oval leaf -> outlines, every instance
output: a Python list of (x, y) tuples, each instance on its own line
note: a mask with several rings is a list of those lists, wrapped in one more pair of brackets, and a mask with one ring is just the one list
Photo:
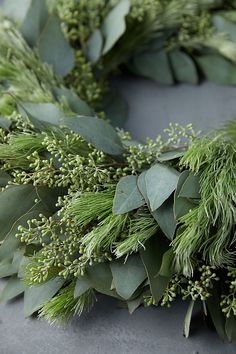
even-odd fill
[(165, 165), (157, 164), (149, 169), (146, 174), (145, 178), (147, 191), (147, 195), (150, 205), (151, 211), (155, 210), (161, 206), (165, 200), (167, 200), (176, 188), (178, 181), (179, 176), (179, 172), (173, 168)]
[(137, 177), (135, 176), (126, 176), (121, 178), (117, 185), (116, 190), (116, 191), (113, 203), (113, 213), (117, 215), (126, 213), (130, 211), (138, 208), (145, 204), (145, 201), (138, 189), (137, 184)]
[(197, 84), (198, 82), (198, 76), (196, 68), (194, 63), (190, 56), (189, 56), (185, 53), (178, 50), (177, 50), (170, 52), (170, 56), (172, 67), (173, 67), (174, 75), (177, 80), (177, 81), (182, 82), (193, 84)]

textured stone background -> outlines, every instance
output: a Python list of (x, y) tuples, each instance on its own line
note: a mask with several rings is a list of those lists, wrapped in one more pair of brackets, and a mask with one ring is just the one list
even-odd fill
[[(131, 317), (125, 309), (118, 309), (115, 300), (99, 297), (99, 301), (92, 312), (74, 320), (68, 328), (55, 328), (42, 321), (31, 318), (25, 320), (23, 316), (22, 300), (18, 300), (6, 305), (0, 305), (0, 354), (109, 354), (224, 354), (236, 354), (236, 344), (224, 344), (220, 341), (215, 333), (205, 326), (197, 310), (194, 317), (191, 336), (188, 340), (182, 337), (182, 324), (188, 303), (177, 303), (171, 309), (155, 308), (139, 308)], [(195, 87), (182, 85), (175, 87), (164, 87), (145, 80), (127, 78), (115, 80), (115, 86), (119, 87), (130, 103), (130, 116), (125, 128), (131, 130), (136, 138), (154, 137), (157, 133), (167, 126), (170, 121), (183, 123), (194, 122), (197, 127), (203, 129), (219, 125), (221, 121), (236, 117), (236, 109), (235, 100), (236, 88), (221, 87), (208, 83)]]

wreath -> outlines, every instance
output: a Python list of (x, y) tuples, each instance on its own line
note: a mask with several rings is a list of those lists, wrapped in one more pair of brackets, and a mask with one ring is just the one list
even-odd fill
[(3, 4), (0, 28), (0, 186), (0, 277), (8, 279), (0, 295), (1, 302), (5, 302), (24, 292), (24, 312), (26, 317), (36, 312), (51, 323), (63, 323), (75, 315), (91, 309), (99, 293), (116, 298), (124, 304), (131, 313), (141, 305), (170, 306), (177, 297), (189, 303), (184, 323), (184, 335), (188, 337), (194, 303), (201, 302), (205, 319), (210, 319), (220, 337), (231, 341), (236, 338), (236, 262), (235, 258), (236, 182), (236, 121), (231, 121), (219, 129), (203, 135), (195, 132), (191, 124), (184, 127), (173, 123), (155, 140), (149, 139), (144, 143), (133, 140), (129, 133), (121, 129), (127, 106), (121, 97), (109, 88), (110, 75), (130, 71), (166, 84), (181, 82), (195, 84), (204, 77), (218, 83), (236, 84), (236, 15), (234, 1), (195, 0), (146, 0), (46, 1), (31, 0), (22, 4), (21, 18), (8, 1)]

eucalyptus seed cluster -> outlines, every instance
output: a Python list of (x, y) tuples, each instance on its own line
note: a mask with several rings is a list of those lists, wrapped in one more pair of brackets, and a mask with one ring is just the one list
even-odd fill
[(236, 268), (228, 267), (228, 271), (227, 276), (228, 276), (230, 280), (225, 281), (228, 285), (228, 294), (226, 295), (222, 295), (222, 299), (220, 304), (222, 308), (222, 311), (226, 316), (228, 318), (232, 315), (236, 316)]
[(65, 79), (65, 84), (70, 87), (73, 87), (79, 97), (89, 104), (91, 107), (96, 108), (99, 104), (106, 89), (106, 83), (100, 83), (96, 81), (93, 73), (91, 65), (86, 59), (81, 50), (76, 50), (75, 63), (74, 69), (70, 73)]
[(199, 300), (204, 301), (211, 296), (211, 290), (215, 281), (219, 281), (219, 277), (217, 276), (215, 267), (203, 264), (203, 265), (199, 266), (195, 276), (190, 278), (183, 276), (184, 275), (175, 274), (170, 281), (166, 289), (161, 302), (161, 306), (165, 306), (170, 307), (172, 302), (175, 300), (178, 295), (182, 297), (183, 301), (190, 297), (194, 301)]

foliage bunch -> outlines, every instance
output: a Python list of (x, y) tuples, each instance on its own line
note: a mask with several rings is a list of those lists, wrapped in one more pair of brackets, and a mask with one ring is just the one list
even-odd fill
[[(145, 143), (134, 141), (129, 133), (113, 128), (106, 120), (98, 118), (95, 111), (109, 119), (116, 114), (117, 101), (107, 93), (106, 79), (110, 73), (125, 66), (134, 72), (167, 83), (178, 81), (197, 83), (199, 69), (217, 82), (236, 84), (235, 74), (234, 2), (223, 3), (214, 0), (190, 1), (119, 0), (111, 1), (47, 1), (32, 0), (25, 18), (18, 28), (5, 18), (0, 25), (0, 86), (1, 90), (0, 113), (0, 277), (10, 277), (0, 296), (2, 303), (24, 292), (24, 310), (26, 317), (38, 311), (40, 316), (51, 322), (65, 323), (73, 316), (91, 308), (95, 302), (97, 292), (114, 297), (125, 304), (131, 313), (141, 305), (169, 306), (178, 297), (190, 301), (183, 332), (188, 336), (193, 305), (197, 300), (202, 303), (205, 316), (210, 316), (219, 335), (224, 339), (232, 340), (236, 338), (235, 325), (235, 256), (236, 126), (235, 121), (208, 135), (199, 137), (190, 124), (184, 127), (172, 123), (166, 131), (166, 140), (159, 134), (156, 140), (147, 139)], [(209, 60), (216, 64), (209, 67)], [(186, 71), (180, 69), (186, 64)]]

